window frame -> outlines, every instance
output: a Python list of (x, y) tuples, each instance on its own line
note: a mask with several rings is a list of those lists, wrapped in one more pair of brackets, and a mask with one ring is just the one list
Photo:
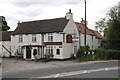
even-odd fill
[(48, 33), (48, 42), (53, 42), (53, 33)]
[(46, 49), (46, 54), (53, 54), (53, 46), (47, 46)]
[(19, 42), (18, 40), (19, 43), (23, 42), (23, 35), (19, 35)]
[(36, 34), (32, 34), (32, 42), (35, 43), (37, 42), (37, 39)]

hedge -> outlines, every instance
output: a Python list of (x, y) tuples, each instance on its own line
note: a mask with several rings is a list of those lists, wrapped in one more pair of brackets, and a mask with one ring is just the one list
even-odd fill
[(93, 60), (91, 61), (96, 60), (112, 60), (116, 59), (119, 60), (120, 58), (120, 51), (116, 50), (109, 50), (99, 49), (93, 50), (89, 50), (89, 47), (87, 46), (81, 46), (77, 53), (77, 59), (80, 61), (89, 61)]

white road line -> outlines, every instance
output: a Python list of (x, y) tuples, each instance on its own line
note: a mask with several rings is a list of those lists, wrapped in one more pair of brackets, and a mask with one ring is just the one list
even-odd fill
[(86, 69), (84, 72), (85, 73), (87, 73)]
[(104, 69), (107, 71), (108, 71), (108, 68)]
[(59, 77), (70, 76), (74, 75), (83, 74), (94, 72), (101, 71), (114, 70), (120, 69), (120, 67), (111, 67), (107, 68), (103, 68), (97, 69), (87, 70), (83, 70), (70, 72), (60, 73), (47, 76), (36, 77), (39, 78), (55, 78)]
[(58, 77), (60, 75), (58, 74), (54, 77)]

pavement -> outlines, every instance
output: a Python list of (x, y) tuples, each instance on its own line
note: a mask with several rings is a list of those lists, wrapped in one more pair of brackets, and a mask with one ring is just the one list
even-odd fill
[(2, 79), (2, 65), (1, 67), (2, 62), (2, 58), (0, 58), (0, 80)]
[(10, 58), (3, 58), (2, 61), (2, 72), (3, 74), (6, 73), (18, 72), (19, 71), (32, 70), (43, 69), (52, 68), (66, 66), (70, 66), (74, 65), (73, 66), (78, 65), (82, 64), (80, 65), (93, 64), (98, 63), (103, 62), (101, 63), (112, 61), (118, 61), (116, 60), (101, 61), (93, 61), (81, 62), (77, 62), (72, 60), (62, 61), (56, 61), (44, 62), (44, 63), (39, 61), (37, 62), (32, 61), (28, 61), (20, 59)]

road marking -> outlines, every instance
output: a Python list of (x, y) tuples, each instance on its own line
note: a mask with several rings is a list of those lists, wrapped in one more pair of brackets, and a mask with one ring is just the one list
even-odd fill
[(107, 71), (108, 71), (108, 68), (104, 69)]
[(60, 75), (58, 74), (54, 77), (58, 77)]
[[(87, 70), (83, 70), (70, 72), (66, 72), (57, 74), (53, 74), (48, 76), (42, 76), (36, 78), (55, 78), (60, 77), (69, 76), (81, 74), (85, 74), (99, 71), (104, 71), (108, 70), (108, 68), (99, 68), (101, 69), (97, 69)], [(120, 67), (110, 67), (109, 66), (109, 70), (113, 70), (120, 69)]]
[(87, 73), (86, 69), (84, 72), (85, 73)]

